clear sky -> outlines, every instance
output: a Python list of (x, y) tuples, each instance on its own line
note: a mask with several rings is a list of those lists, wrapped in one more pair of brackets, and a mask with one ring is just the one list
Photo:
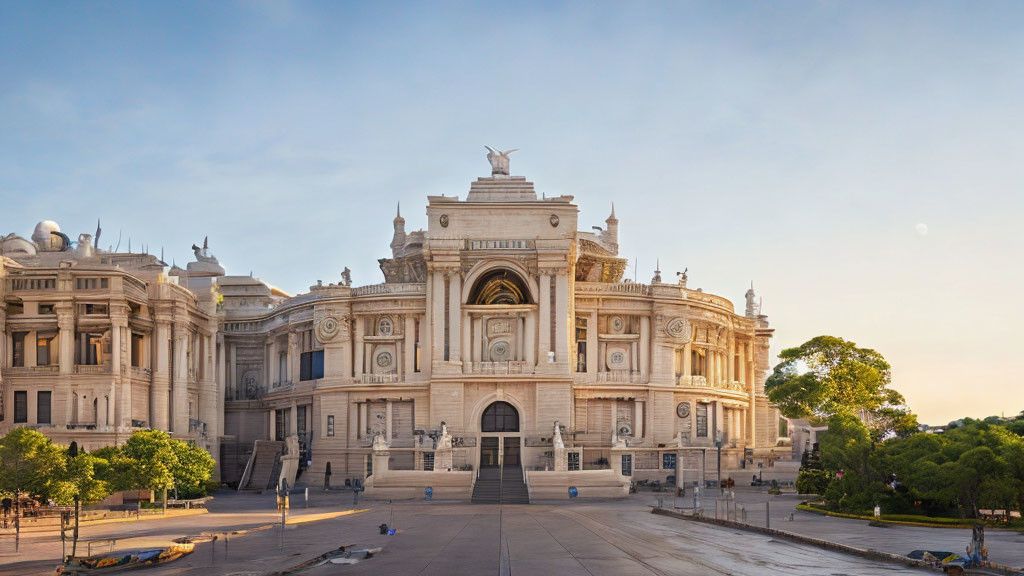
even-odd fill
[(1024, 4), (933, 2), (484, 3), (96, 2), (54, 3), (0, 1), (0, 232), (30, 235), (37, 220), (55, 219), (73, 239), (103, 220), (103, 246), (122, 236), (182, 265), (203, 237), (231, 274), (253, 274), (296, 294), (321, 279), (333, 283), (348, 265), (357, 285), (383, 281), (375, 260), (388, 255), (395, 205), (399, 200), (410, 231), (424, 226), (427, 194), (466, 195), (470, 180), (489, 173), (483, 145), (523, 150), (512, 155), (512, 171), (535, 181), (539, 193), (576, 195), (582, 230), (602, 224), (615, 200), (623, 255), (639, 261), (638, 280), (649, 281), (657, 258), (667, 281), (688, 266), (690, 285), (731, 298), (741, 310), (744, 291), (752, 279), (776, 330), (775, 352), (827, 332), (878, 350), (893, 363), (893, 384), (927, 423), (1024, 410), (1022, 223)]

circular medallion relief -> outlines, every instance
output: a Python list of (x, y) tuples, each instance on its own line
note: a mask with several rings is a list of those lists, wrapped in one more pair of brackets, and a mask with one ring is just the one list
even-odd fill
[(676, 411), (678, 418), (688, 418), (690, 414), (690, 404), (687, 402), (682, 402), (677, 405)]
[(440, 225), (443, 227), (448, 227), (449, 223), (449, 216), (446, 214), (442, 214), (439, 219)]
[(384, 317), (379, 320), (378, 325), (378, 334), (384, 336), (388, 336), (392, 335), (393, 331), (393, 324), (390, 318)]
[(624, 328), (624, 320), (618, 316), (614, 316), (609, 319), (609, 328), (612, 333), (619, 333), (623, 332)]
[(614, 351), (611, 356), (611, 364), (620, 364), (624, 363), (624, 354), (620, 351)]
[(338, 319), (332, 316), (325, 316), (316, 326), (316, 335), (318, 340), (322, 342), (328, 341), (334, 338), (340, 332), (340, 323)]
[(549, 219), (550, 223), (552, 227), (556, 227), (560, 224), (560, 220), (557, 214), (552, 214)]
[(668, 335), (673, 338), (685, 340), (688, 340), (690, 336), (690, 324), (682, 317), (676, 317), (669, 320), (666, 325), (665, 330)]
[(382, 368), (388, 367), (392, 364), (393, 360), (391, 353), (387, 351), (383, 351), (377, 355), (376, 360), (377, 365)]
[(511, 354), (511, 350), (509, 344), (504, 341), (497, 341), (491, 345), (490, 352), (491, 361), (509, 361)]

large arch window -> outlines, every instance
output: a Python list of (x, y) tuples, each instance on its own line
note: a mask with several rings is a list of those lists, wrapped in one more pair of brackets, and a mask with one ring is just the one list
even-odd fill
[(519, 416), (517, 411), (510, 403), (498, 401), (493, 403), (484, 410), (481, 421), (481, 432), (519, 432)]
[(523, 280), (518, 274), (506, 269), (498, 269), (485, 274), (476, 283), (469, 299), (469, 304), (480, 305), (516, 305), (529, 303), (529, 292)]

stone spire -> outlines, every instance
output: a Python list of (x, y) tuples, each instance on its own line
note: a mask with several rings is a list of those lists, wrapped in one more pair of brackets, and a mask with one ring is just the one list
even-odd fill
[(606, 220), (606, 228), (601, 235), (604, 242), (613, 252), (617, 254), (618, 244), (618, 225), (619, 221), (616, 217), (614, 209), (614, 202), (612, 202), (611, 212), (609, 216)]
[(405, 220), (400, 213), (400, 203), (398, 203), (395, 220), (393, 220), (394, 234), (390, 245), (392, 250), (392, 257), (398, 257), (405, 245), (406, 239), (405, 224)]
[(757, 299), (756, 294), (753, 287), (753, 283), (751, 282), (750, 288), (745, 292), (746, 304), (745, 316), (749, 318), (755, 318), (759, 316), (761, 311), (761, 306)]

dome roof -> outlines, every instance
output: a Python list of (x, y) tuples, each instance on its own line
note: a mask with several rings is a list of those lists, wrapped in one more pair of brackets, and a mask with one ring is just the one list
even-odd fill
[(47, 249), (51, 247), (54, 239), (50, 232), (61, 232), (60, 227), (55, 221), (45, 220), (37, 224), (31, 237), (34, 242), (42, 248)]

